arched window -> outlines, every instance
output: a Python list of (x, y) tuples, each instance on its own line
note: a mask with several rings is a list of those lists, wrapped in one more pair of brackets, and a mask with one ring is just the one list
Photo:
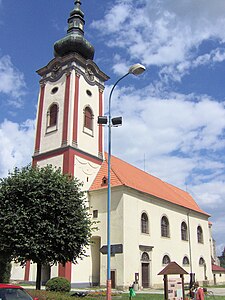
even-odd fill
[(143, 252), (141, 259), (143, 261), (149, 261), (149, 256), (147, 252)]
[(170, 259), (168, 255), (164, 255), (162, 262), (163, 265), (169, 264), (170, 263)]
[(52, 104), (49, 109), (47, 115), (47, 126), (50, 127), (55, 126), (57, 125), (58, 115), (58, 108), (57, 104)]
[(149, 230), (148, 217), (146, 213), (142, 213), (141, 218), (141, 233), (149, 233)]
[(205, 262), (204, 258), (202, 257), (200, 257), (199, 261), (199, 265), (202, 266), (204, 266)]
[(187, 224), (184, 222), (182, 222), (181, 225), (181, 238), (182, 240), (187, 241), (188, 239)]
[(183, 259), (183, 265), (189, 265), (189, 260), (187, 256), (186, 255)]
[(92, 119), (93, 121), (93, 115), (92, 111), (90, 107), (86, 107), (84, 111), (84, 127), (88, 128), (89, 130), (93, 130), (93, 124)]
[(201, 226), (198, 226), (197, 229), (197, 237), (198, 243), (203, 243), (203, 232)]
[(169, 237), (169, 222), (167, 218), (168, 217), (163, 216), (161, 220), (161, 236), (164, 237)]

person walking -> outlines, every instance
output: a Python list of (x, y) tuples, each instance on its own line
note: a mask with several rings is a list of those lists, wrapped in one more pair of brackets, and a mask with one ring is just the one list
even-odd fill
[(194, 285), (194, 300), (204, 300), (204, 292), (203, 288), (200, 287), (198, 282), (195, 282)]

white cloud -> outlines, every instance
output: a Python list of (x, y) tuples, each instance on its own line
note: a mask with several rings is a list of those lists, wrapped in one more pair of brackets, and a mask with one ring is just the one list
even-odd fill
[[(216, 39), (222, 42), (225, 41), (225, 31), (224, 33), (225, 21), (224, 13), (225, 9), (225, 4), (224, 0), (207, 1), (203, 0), (180, 1), (176, 0), (160, 1), (162, 0), (141, 1), (141, 5), (136, 1), (130, 1), (120, 0), (115, 2), (105, 15), (102, 20), (95, 20), (91, 25), (102, 34), (107, 36), (107, 45), (111, 47), (121, 47), (124, 51), (123, 61), (127, 60), (127, 55), (131, 61), (139, 59), (144, 65), (173, 65), (186, 63), (185, 69), (192, 67), (190, 61), (194, 61), (197, 49), (201, 43), (208, 39)], [(214, 56), (211, 54), (199, 57), (195, 62), (196, 64), (205, 63), (203, 60), (211, 60), (212, 62), (224, 60), (224, 53), (217, 52)], [(114, 67), (115, 72), (119, 67)], [(180, 64), (179, 68), (185, 67)]]
[(13, 64), (11, 60), (10, 56), (6, 55), (0, 58), (0, 93), (3, 93), (10, 97), (10, 100), (8, 100), (16, 106), (21, 106), (21, 99), (20, 99), (25, 93), (25, 89), (26, 85), (24, 79), (24, 75), (18, 70), (16, 68)]
[[(119, 90), (118, 86), (113, 95), (113, 115), (123, 115), (123, 127), (113, 129), (113, 150), (115, 154), (133, 163), (138, 159), (142, 168), (145, 154), (146, 166), (147, 170), (155, 175), (183, 188), (185, 188), (186, 180), (189, 176), (196, 176), (196, 180), (192, 177), (193, 183), (199, 184), (199, 182), (212, 179), (214, 173), (214, 176), (219, 176), (221, 171), (224, 167), (224, 163), (218, 153), (225, 149), (225, 142), (222, 136), (225, 129), (225, 105), (205, 96), (187, 95), (171, 93), (166, 99), (159, 98), (148, 95), (148, 88), (134, 91), (131, 87)], [(200, 178), (196, 172), (197, 169), (202, 170)], [(202, 158), (202, 151), (206, 152)], [(212, 201), (216, 205), (216, 198)], [(109, 90), (107, 87), (106, 99)]]
[(34, 144), (34, 120), (28, 120), (21, 124), (11, 122), (11, 121), (6, 120), (0, 124), (0, 135), (1, 145), (5, 145), (0, 150), (0, 177), (7, 176), (8, 172), (17, 166), (18, 167), (24, 166), (31, 162), (31, 157), (33, 152)]

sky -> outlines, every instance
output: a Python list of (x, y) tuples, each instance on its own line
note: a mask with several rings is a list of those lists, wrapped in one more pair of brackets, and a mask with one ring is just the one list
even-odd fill
[[(210, 214), (213, 227), (213, 236), (216, 241), (218, 256), (225, 246), (225, 86), (225, 0), (208, 1), (202, 0), (107, 0), (101, 1), (83, 0), (81, 7), (85, 15), (85, 37), (95, 48), (95, 62), (110, 78), (105, 87), (105, 102), (106, 112), (109, 92), (116, 80), (126, 73), (130, 66), (139, 62), (146, 67), (145, 73), (138, 77), (130, 75), (120, 82), (113, 94), (112, 116), (123, 116), (123, 126), (113, 129), (112, 153), (117, 156), (157, 177), (189, 192), (203, 210)], [(35, 122), (40, 79), (36, 71), (47, 64), (53, 57), (53, 43), (66, 35), (68, 15), (75, 5), (73, 0), (40, 0), (36, 1), (26, 0), (0, 0), (0, 173), (0, 177), (6, 176), (15, 166), (20, 167), (30, 163), (34, 147)]]

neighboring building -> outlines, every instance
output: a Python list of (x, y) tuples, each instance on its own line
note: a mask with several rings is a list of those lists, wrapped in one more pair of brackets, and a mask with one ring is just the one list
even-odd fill
[(216, 285), (221, 285), (225, 283), (225, 268), (222, 267), (214, 264), (212, 264), (212, 269), (214, 281), (215, 286)]
[[(102, 125), (97, 125), (97, 117), (104, 115), (103, 104), (104, 83), (109, 77), (93, 62), (94, 48), (84, 37), (84, 15), (80, 7), (81, 2), (77, 0), (68, 20), (68, 30), (66, 36), (54, 44), (55, 58), (37, 72), (41, 76), (37, 118), (35, 149), (33, 160), (34, 165), (44, 166), (50, 164), (61, 168), (63, 173), (69, 173), (77, 177), (83, 182), (93, 220), (97, 221), (98, 231), (93, 232), (92, 244), (88, 250), (89, 257), (82, 260), (76, 266), (68, 262), (65, 267), (60, 265), (51, 267), (47, 266), (43, 268), (42, 280), (46, 281), (49, 277), (64, 276), (70, 280), (73, 286), (106, 285), (106, 255), (100, 252), (107, 243), (106, 230), (107, 209), (106, 205), (107, 193), (107, 156), (104, 152), (103, 129)], [(162, 276), (157, 275), (169, 262), (174, 261), (190, 273), (195, 273), (195, 280), (213, 282), (213, 276), (211, 264), (213, 253), (211, 230), (208, 220), (209, 215), (200, 208), (188, 193), (157, 178), (115, 157), (112, 157), (112, 197), (111, 220), (111, 242), (116, 253), (112, 253), (111, 262), (112, 287), (126, 288), (137, 278), (141, 287), (155, 287), (163, 285)], [(21, 269), (18, 265), (13, 265), (12, 274), (12, 280), (35, 281), (36, 271), (36, 265), (28, 262), (25, 268)], [(190, 277), (186, 275), (185, 281), (189, 283)]]

